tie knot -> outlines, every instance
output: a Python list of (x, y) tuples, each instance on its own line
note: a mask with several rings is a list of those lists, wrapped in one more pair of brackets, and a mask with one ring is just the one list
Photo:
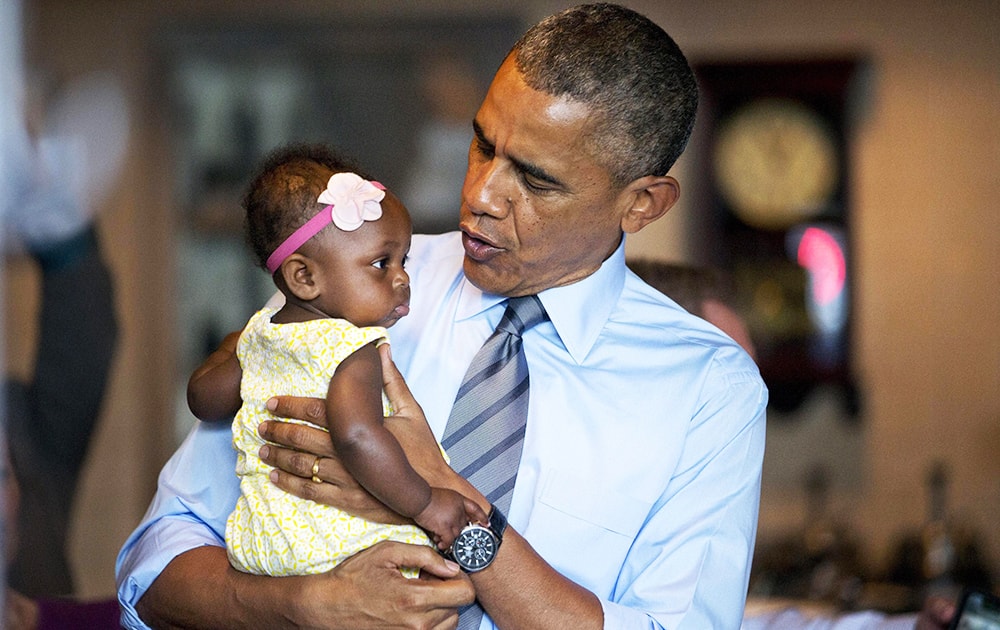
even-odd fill
[(511, 334), (519, 336), (526, 330), (547, 319), (547, 315), (543, 306), (536, 295), (530, 295), (509, 299), (505, 312), (497, 328), (504, 330)]

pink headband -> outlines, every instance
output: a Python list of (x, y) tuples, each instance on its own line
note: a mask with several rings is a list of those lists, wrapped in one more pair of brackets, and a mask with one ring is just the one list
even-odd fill
[(380, 218), (383, 213), (379, 202), (385, 197), (385, 187), (379, 182), (365, 180), (355, 173), (342, 172), (332, 175), (326, 188), (316, 201), (327, 205), (280, 244), (268, 258), (265, 265), (272, 275), (288, 257), (331, 222), (338, 228), (344, 231), (355, 231), (366, 221), (374, 221)]

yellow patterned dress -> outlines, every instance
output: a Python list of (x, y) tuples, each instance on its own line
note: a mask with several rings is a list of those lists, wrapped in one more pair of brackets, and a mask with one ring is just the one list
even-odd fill
[[(331, 377), (340, 361), (370, 342), (389, 339), (387, 331), (381, 327), (359, 328), (342, 319), (319, 319), (301, 323), (273, 324), (270, 320), (279, 307), (265, 307), (251, 318), (238, 343), (237, 352), (243, 371), (241, 394), (243, 404), (233, 424), (233, 444), (238, 453), (236, 472), (240, 478), (241, 495), (227, 523), (226, 540), (229, 557), (234, 567), (248, 573), (276, 576), (311, 574), (326, 572), (351, 555), (380, 541), (389, 539), (408, 543), (432, 545), (425, 533), (415, 526), (398, 526), (373, 523), (347, 514), (340, 510), (296, 497), (277, 488), (267, 479), (271, 468), (259, 459), (258, 450), (264, 443), (257, 433), (258, 424), (265, 419), (276, 419), (265, 408), (266, 401), (277, 394), (325, 398)], [(384, 411), (391, 414), (391, 407), (383, 394)]]

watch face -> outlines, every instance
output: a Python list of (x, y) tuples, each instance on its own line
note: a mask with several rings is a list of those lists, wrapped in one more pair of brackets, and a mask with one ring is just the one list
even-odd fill
[(455, 539), (452, 546), (452, 555), (455, 561), (467, 572), (475, 572), (485, 568), (491, 564), (498, 550), (498, 538), (487, 528), (474, 524), (466, 527)]
[(811, 218), (822, 211), (834, 192), (838, 176), (838, 147), (833, 135), (822, 118), (802, 103), (789, 99), (762, 98), (751, 102), (731, 115), (720, 128), (715, 147), (715, 171), (720, 191), (736, 215), (747, 224), (761, 229), (783, 229)]

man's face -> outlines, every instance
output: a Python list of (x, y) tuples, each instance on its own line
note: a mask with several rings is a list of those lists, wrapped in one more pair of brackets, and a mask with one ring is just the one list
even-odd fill
[(460, 226), (465, 250), (464, 269), (469, 280), (483, 291), (510, 296), (526, 295), (575, 282), (595, 272), (621, 241), (621, 218), (630, 202), (621, 189), (614, 188), (607, 168), (599, 163), (587, 138), (593, 123), (590, 108), (582, 103), (533, 90), (525, 84), (510, 57), (501, 66), (474, 121), (475, 135), (470, 147), (468, 168), (463, 188)]

